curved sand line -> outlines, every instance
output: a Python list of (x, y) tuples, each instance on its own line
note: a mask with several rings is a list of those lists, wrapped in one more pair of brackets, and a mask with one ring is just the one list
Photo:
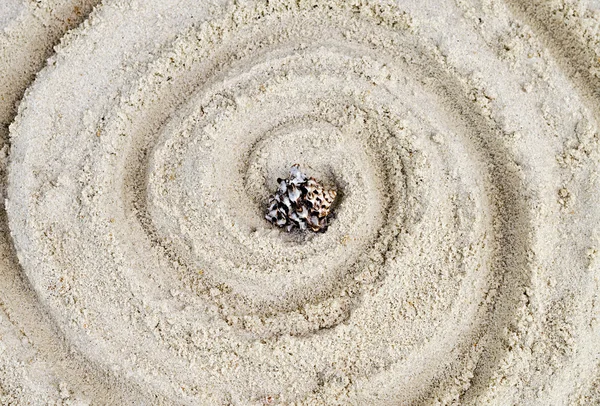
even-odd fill
[[(23, 275), (32, 288), (9, 289), (2, 297), (9, 326), (30, 325), (34, 319), (16, 310), (16, 291), (25, 293), (53, 331), (44, 334), (77, 354), (68, 363), (88, 372), (84, 383), (58, 371), (61, 381), (44, 371), (45, 353), (55, 351), (30, 332), (36, 371), (12, 365), (1, 378), (14, 387), (10, 400), (20, 397), (16, 376), (49, 381), (47, 387), (23, 396), (105, 403), (113, 396), (123, 399), (121, 385), (130, 385), (131, 399), (163, 403), (238, 404), (503, 404), (586, 404), (598, 398), (598, 206), (598, 135), (593, 97), (596, 86), (594, 48), (581, 28), (587, 20), (567, 19), (546, 5), (465, 2), (436, 4), (284, 1), (230, 5), (161, 2), (131, 3), (108, 1), (67, 38), (28, 91), (11, 128), (7, 210), (20, 268), (8, 253), (13, 278)], [(283, 177), (294, 162), (336, 187), (341, 196), (335, 219), (326, 234), (290, 235), (270, 226), (261, 215), (276, 178)], [(7, 340), (10, 353), (20, 354), (14, 339)]]

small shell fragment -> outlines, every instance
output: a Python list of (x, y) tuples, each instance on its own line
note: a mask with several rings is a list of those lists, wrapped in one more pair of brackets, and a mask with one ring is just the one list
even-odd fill
[(289, 232), (296, 228), (300, 230), (305, 230), (309, 229), (315, 232), (324, 232), (328, 227), (331, 215), (331, 208), (336, 196), (336, 191), (332, 189), (326, 189), (313, 178), (307, 176), (300, 171), (298, 163), (290, 169), (290, 176), (286, 179), (277, 179), (278, 189), (269, 199), (265, 217), (269, 222), (285, 229)]

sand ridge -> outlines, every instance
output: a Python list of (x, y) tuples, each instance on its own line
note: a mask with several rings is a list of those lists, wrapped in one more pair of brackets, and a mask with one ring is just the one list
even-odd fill
[[(342, 404), (593, 404), (599, 401), (598, 275), (599, 165), (596, 95), (595, 11), (582, 2), (534, 2), (526, 6), (511, 1), (399, 2), (244, 1), (240, 2), (146, 1), (103, 1), (83, 24), (66, 34), (42, 70), (43, 52), (24, 52), (37, 76), (20, 103), (18, 116), (2, 106), (10, 127), (10, 149), (5, 148), (7, 179), (3, 279), (13, 282), (0, 291), (0, 401), (14, 405), (39, 399), (57, 404)], [(265, 204), (277, 183), (295, 162), (339, 191), (340, 201), (329, 229), (323, 234), (288, 234), (264, 221)], [(47, 3), (58, 17), (83, 6), (75, 2)], [(32, 76), (8, 66), (6, 72), (29, 84)], [(23, 32), (29, 23), (9, 22), (5, 32)], [(26, 296), (34, 312), (18, 310), (18, 296)], [(19, 86), (1, 85), (18, 100)], [(18, 43), (5, 33), (5, 49)], [(46, 35), (45, 53), (57, 36)]]

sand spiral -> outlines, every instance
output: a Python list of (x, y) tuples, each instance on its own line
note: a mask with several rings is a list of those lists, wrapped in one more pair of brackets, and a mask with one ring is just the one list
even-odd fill
[[(532, 18), (497, 2), (492, 8), (473, 2), (436, 6), (367, 2), (271, 1), (221, 5), (163, 1), (139, 3), (106, 2), (85, 25), (71, 33), (30, 88), (11, 130), (7, 209), (12, 237), (23, 272), (64, 339), (97, 369), (139, 389), (144, 396), (191, 404), (486, 404), (490, 403), (565, 404), (593, 397), (598, 377), (598, 231), (599, 209), (597, 110), (580, 84), (547, 54), (550, 47), (507, 16)], [(335, 186), (340, 196), (335, 218), (325, 234), (289, 235), (264, 221), (265, 204), (276, 182), (297, 162), (310, 174)]]

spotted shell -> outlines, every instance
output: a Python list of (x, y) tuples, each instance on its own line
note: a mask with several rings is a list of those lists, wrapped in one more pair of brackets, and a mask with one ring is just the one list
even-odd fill
[(311, 230), (315, 232), (324, 232), (328, 227), (331, 213), (331, 209), (337, 193), (332, 189), (327, 189), (320, 184), (312, 177), (308, 177), (300, 171), (298, 163), (290, 169), (290, 176), (286, 179), (277, 179), (278, 185), (278, 191), (269, 198), (267, 211), (265, 217), (270, 222), (289, 231), (296, 229), (303, 230)]

